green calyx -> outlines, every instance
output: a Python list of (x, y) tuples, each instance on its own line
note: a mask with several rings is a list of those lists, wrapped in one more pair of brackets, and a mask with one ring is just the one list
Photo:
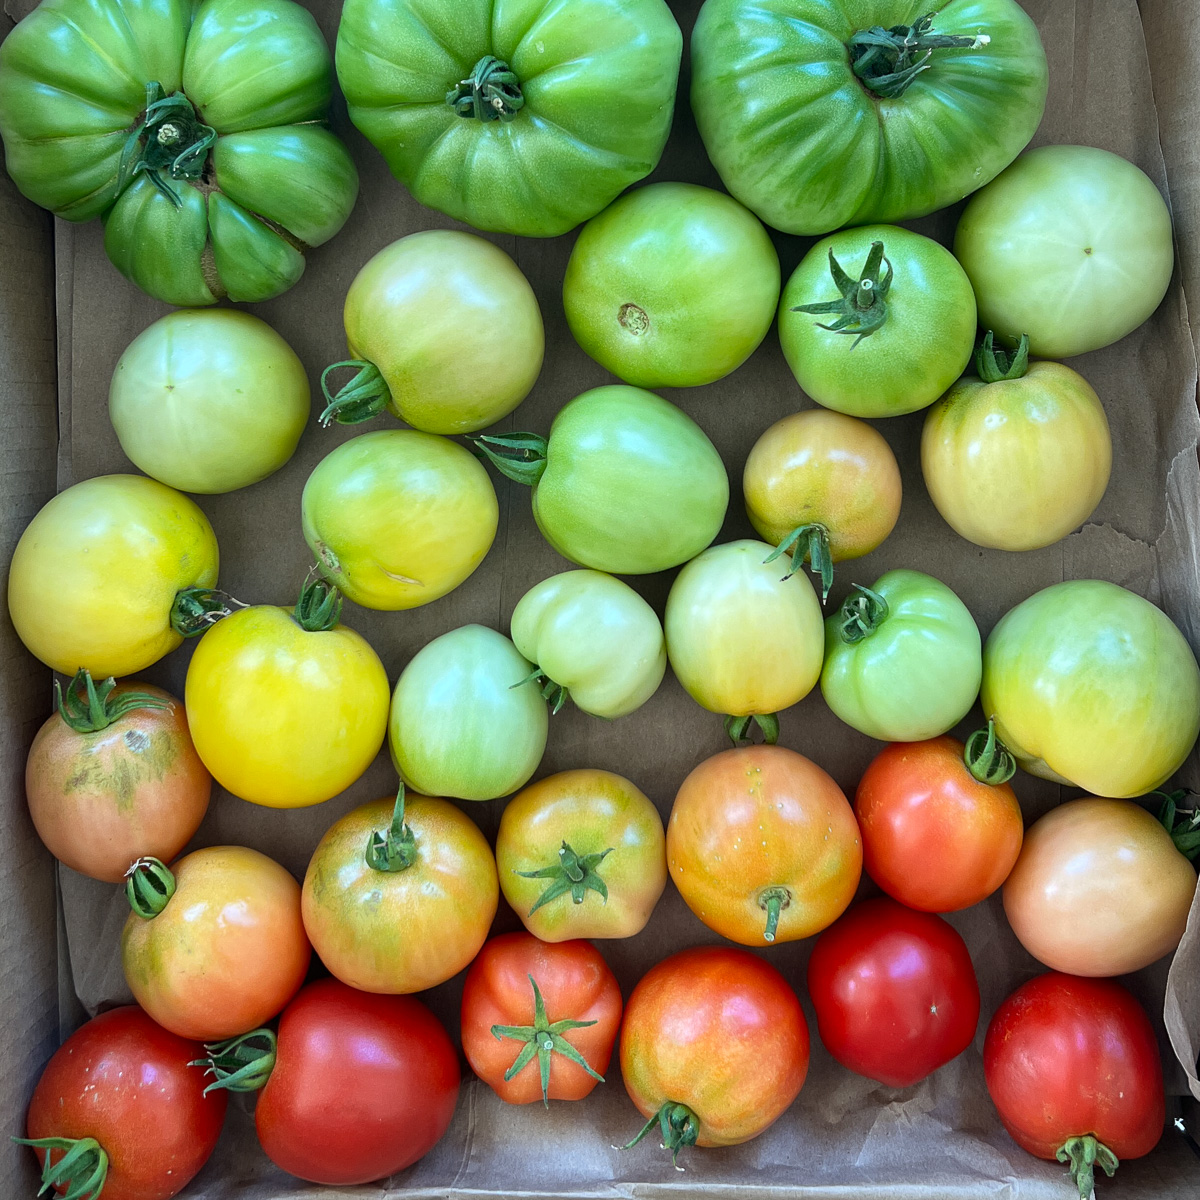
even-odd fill
[(530, 1026), (515, 1026), (493, 1025), (490, 1031), (497, 1040), (510, 1039), (525, 1043), (503, 1078), (506, 1082), (511, 1080), (537, 1056), (544, 1105), (548, 1108), (548, 1090), (552, 1053), (559, 1053), (583, 1069), (598, 1082), (604, 1082), (604, 1077), (595, 1071), (574, 1046), (562, 1036), (569, 1030), (593, 1026), (598, 1022), (566, 1019), (549, 1024), (544, 1000), (537, 983), (532, 975), (527, 975), (533, 990), (535, 1009), (534, 1023)]
[(671, 1152), (673, 1165), (681, 1171), (677, 1161), (679, 1150), (696, 1144), (700, 1130), (699, 1118), (685, 1105), (667, 1100), (656, 1113), (650, 1117), (639, 1133), (621, 1149), (630, 1149), (640, 1143), (657, 1124), (660, 1128), (663, 1148)]
[(192, 104), (181, 91), (168, 96), (160, 83), (146, 84), (146, 106), (137, 123), (128, 134), (118, 167), (118, 193), (124, 190), (138, 174), (145, 173), (156, 188), (178, 209), (182, 203), (178, 193), (168, 180), (199, 180), (207, 165), (210, 150), (217, 140), (216, 130), (200, 121)]
[(96, 685), (87, 669), (82, 667), (72, 679), (64, 692), (56, 678), (54, 682), (54, 708), (69, 727), (77, 733), (86, 734), (101, 731), (129, 712), (139, 709), (169, 709), (169, 703), (147, 693), (139, 692), (125, 692), (118, 696), (111, 696), (117, 682), (111, 677)]
[(930, 67), (933, 51), (945, 48), (962, 48), (979, 49), (989, 44), (989, 35), (971, 36), (934, 34), (931, 29), (936, 13), (930, 13), (908, 26), (899, 25), (886, 29), (878, 25), (856, 32), (847, 44), (854, 74), (866, 88), (881, 98), (893, 99), (903, 94), (918, 75)]
[(889, 613), (889, 607), (885, 598), (878, 593), (864, 586), (855, 584), (851, 593), (843, 603), (838, 613), (837, 626), (839, 636), (845, 644), (854, 644), (872, 635), (886, 619)]
[[(94, 1138), (73, 1139), (62, 1137), (51, 1137), (32, 1139), (13, 1137), (14, 1143), (46, 1151), (41, 1174), (42, 1184), (37, 1195), (58, 1192), (58, 1200), (99, 1200), (107, 1178), (109, 1162), (107, 1154)], [(61, 1157), (52, 1162), (52, 1151), (62, 1151)]]
[(336, 585), (321, 577), (317, 576), (306, 581), (302, 588), (299, 598), (293, 610), (293, 618), (300, 627), (307, 632), (327, 632), (337, 627), (341, 614), (343, 597)]
[(1009, 351), (995, 347), (994, 331), (988, 330), (975, 353), (976, 373), (982, 382), (989, 383), (1019, 379), (1027, 373), (1029, 356), (1029, 336), (1023, 333), (1016, 351)]
[(552, 716), (557, 715), (561, 710), (569, 698), (569, 689), (557, 683), (544, 674), (538, 667), (530, 675), (510, 686), (510, 690), (532, 683), (537, 685), (543, 698), (547, 701)]
[(172, 873), (161, 860), (153, 857), (145, 857), (137, 860), (126, 870), (126, 895), (132, 911), (143, 920), (151, 920), (163, 911), (176, 891), (176, 882)]
[(826, 602), (833, 582), (833, 564), (827, 527), (818, 523), (809, 523), (796, 528), (784, 538), (764, 561), (766, 565), (790, 552), (791, 558), (790, 568), (783, 578), (787, 579), (801, 570), (806, 559), (809, 563), (812, 573), (820, 577), (822, 603)]
[(767, 943), (775, 942), (780, 912), (791, 905), (791, 893), (786, 887), (776, 886), (765, 889), (758, 897), (758, 904), (767, 914), (764, 939)]
[[(327, 429), (334, 420), (341, 424), (358, 424), (372, 419), (387, 409), (392, 400), (391, 391), (381, 372), (374, 364), (360, 360), (343, 360), (326, 367), (321, 376), (321, 388), (327, 403), (319, 418), (320, 425)], [(343, 369), (353, 369), (356, 373), (336, 394), (331, 392), (327, 381), (330, 373)]]
[(546, 438), (534, 433), (525, 432), (506, 435), (483, 435), (470, 439), (475, 448), (507, 477), (525, 486), (536, 486), (547, 466), (548, 443)]
[(601, 852), (580, 855), (564, 840), (558, 852), (559, 863), (533, 871), (516, 871), (517, 876), (529, 879), (546, 879), (552, 881), (537, 899), (527, 915), (532, 916), (538, 909), (569, 892), (574, 904), (582, 904), (589, 890), (597, 893), (606, 904), (608, 897), (607, 885), (598, 872), (599, 866), (612, 851), (611, 847)]
[(1100, 1166), (1108, 1177), (1112, 1177), (1120, 1163), (1112, 1150), (1102, 1143), (1092, 1134), (1070, 1138), (1056, 1152), (1056, 1160), (1069, 1165), (1069, 1173), (1077, 1186), (1080, 1200), (1088, 1200), (1094, 1193), (1095, 1166)]
[(394, 873), (408, 869), (417, 861), (418, 850), (414, 834), (405, 821), (405, 785), (400, 783), (388, 831), (376, 831), (372, 833), (365, 854), (366, 862), (373, 870)]
[(226, 592), (211, 588), (192, 587), (181, 590), (176, 594), (169, 617), (170, 626), (185, 639), (201, 635), (212, 625), (231, 614), (235, 608), (245, 607)]
[(986, 730), (976, 730), (967, 740), (964, 751), (964, 762), (971, 775), (980, 782), (992, 786), (997, 786), (1008, 782), (1015, 775), (1017, 766), (1015, 758), (996, 734), (994, 719), (989, 718)]
[[(884, 255), (884, 244), (876, 240), (871, 245), (862, 274), (857, 281), (846, 274), (831, 249), (828, 256), (831, 276), (841, 295), (841, 299), (792, 307), (791, 311), (813, 314), (837, 314), (834, 320), (827, 324), (818, 323), (819, 327), (836, 333), (856, 336), (851, 348), (883, 326), (887, 318), (887, 298), (894, 276), (892, 265)], [(880, 266), (886, 266), (885, 274), (880, 275)]]
[(205, 1045), (205, 1058), (190, 1062), (188, 1066), (204, 1068), (205, 1074), (214, 1076), (213, 1082), (207, 1085), (202, 1093), (206, 1096), (214, 1091), (250, 1092), (260, 1090), (266, 1083), (275, 1065), (277, 1056), (277, 1037), (270, 1029), (262, 1028), (221, 1042)]
[(470, 75), (447, 92), (446, 103), (462, 118), (473, 118), (483, 122), (498, 120), (503, 122), (512, 121), (524, 106), (525, 102), (518, 77), (507, 64), (489, 54), (478, 61)]
[(1161, 791), (1150, 793), (1162, 800), (1158, 819), (1172, 839), (1178, 851), (1187, 859), (1194, 862), (1200, 855), (1200, 808), (1181, 808), (1184, 802), (1197, 794), (1190, 789), (1181, 789), (1169, 793)]
[(751, 727), (757, 727), (763, 735), (764, 744), (776, 745), (779, 734), (779, 722), (777, 713), (738, 715), (726, 715), (724, 723), (725, 732), (736, 747), (753, 741)]

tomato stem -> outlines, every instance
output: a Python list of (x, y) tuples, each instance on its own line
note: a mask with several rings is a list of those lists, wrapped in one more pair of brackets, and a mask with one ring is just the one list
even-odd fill
[(169, 709), (170, 703), (143, 692), (126, 692), (116, 697), (110, 696), (117, 683), (111, 676), (96, 686), (87, 668), (81, 668), (72, 679), (64, 692), (58, 680), (54, 680), (54, 709), (71, 729), (82, 734), (101, 731), (129, 712), (139, 709)]
[(766, 911), (767, 917), (764, 938), (766, 942), (771, 943), (775, 941), (780, 912), (791, 904), (791, 893), (786, 887), (776, 886), (763, 890), (758, 899), (759, 907)]
[[(59, 1191), (59, 1200), (99, 1200), (107, 1178), (109, 1162), (107, 1154), (94, 1138), (81, 1138), (51, 1137), (32, 1139), (13, 1137), (12, 1142), (46, 1151), (42, 1164), (40, 1197), (44, 1192)], [(53, 1161), (52, 1151), (63, 1151), (57, 1161)]]
[(486, 55), (478, 61), (469, 76), (447, 92), (445, 101), (462, 118), (472, 118), (485, 122), (495, 120), (506, 122), (513, 120), (525, 103), (519, 80), (508, 64), (491, 55)]
[(137, 860), (125, 871), (126, 895), (132, 911), (144, 920), (151, 920), (163, 911), (176, 891), (176, 880), (167, 866), (158, 858), (147, 856)]
[(342, 609), (342, 594), (334, 584), (320, 576), (306, 580), (292, 614), (295, 621), (306, 632), (328, 632), (337, 627)]
[[(883, 241), (873, 241), (861, 275), (857, 281), (846, 274), (831, 249), (828, 256), (831, 276), (841, 295), (840, 299), (792, 307), (791, 311), (813, 314), (839, 314), (830, 324), (817, 323), (818, 327), (841, 334), (856, 335), (852, 348), (883, 326), (887, 319), (887, 298), (894, 276), (892, 265), (885, 256)], [(879, 269), (886, 264), (886, 272), (881, 278)]]
[(1016, 759), (996, 734), (994, 718), (989, 718), (986, 730), (976, 730), (967, 740), (964, 750), (964, 763), (974, 778), (984, 784), (995, 786), (1008, 782), (1016, 773)]
[(532, 683), (537, 683), (542, 696), (550, 706), (550, 712), (552, 716), (557, 715), (570, 697), (569, 689), (551, 679), (542, 672), (541, 668), (537, 667), (532, 673), (510, 686), (510, 690)]
[(1171, 837), (1178, 851), (1190, 861), (1195, 861), (1200, 854), (1200, 808), (1185, 809), (1180, 807), (1183, 802), (1197, 794), (1190, 789), (1184, 788), (1169, 793), (1159, 790), (1150, 794), (1163, 800), (1157, 818)]
[(371, 834), (365, 854), (367, 864), (375, 871), (397, 873), (407, 869), (414, 865), (418, 857), (418, 849), (413, 832), (405, 820), (405, 785), (400, 782), (388, 831), (376, 831)]
[(569, 892), (574, 904), (582, 904), (589, 889), (600, 895), (602, 902), (607, 902), (608, 892), (607, 886), (597, 869), (613, 848), (580, 856), (567, 842), (563, 841), (558, 853), (559, 863), (530, 872), (516, 871), (517, 876), (530, 879), (547, 879), (553, 881), (540, 895), (527, 915), (531, 916), (544, 905)]
[[(392, 400), (390, 388), (379, 369), (372, 363), (362, 360), (345, 360), (330, 364), (321, 374), (321, 388), (327, 403), (319, 418), (320, 426), (327, 429), (334, 420), (341, 424), (358, 424), (371, 419), (386, 410)], [(341, 369), (354, 369), (357, 373), (335, 394), (331, 393), (327, 380), (331, 373)]]
[(772, 745), (777, 744), (779, 733), (779, 722), (777, 713), (738, 715), (727, 715), (724, 722), (724, 728), (736, 748), (744, 742), (751, 742), (750, 730), (753, 723), (762, 733), (765, 744)]
[(1011, 351), (996, 347), (993, 331), (987, 330), (975, 354), (975, 368), (978, 376), (985, 384), (1018, 379), (1027, 374), (1029, 354), (1029, 336), (1022, 333), (1017, 350)]
[(1111, 1179), (1119, 1165), (1119, 1160), (1112, 1150), (1098, 1140), (1093, 1133), (1068, 1139), (1056, 1152), (1057, 1161), (1069, 1164), (1069, 1173), (1077, 1185), (1080, 1200), (1088, 1200), (1094, 1193), (1094, 1168), (1098, 1164)]
[(889, 608), (885, 598), (878, 593), (862, 585), (854, 584), (852, 592), (843, 603), (838, 615), (838, 631), (842, 641), (848, 644), (854, 644), (870, 636), (887, 619)]
[(878, 25), (855, 32), (847, 44), (854, 73), (867, 89), (880, 97), (892, 99), (903, 94), (919, 74), (931, 67), (932, 52), (937, 49), (950, 48), (980, 49), (990, 43), (989, 35), (970, 36), (934, 34), (931, 29), (936, 13), (930, 13), (908, 26), (899, 25), (886, 29)]
[(536, 485), (547, 467), (548, 440), (534, 433), (524, 432), (506, 435), (484, 435), (469, 439), (479, 452), (492, 462), (504, 475), (518, 483), (528, 486)]
[(833, 563), (829, 541), (828, 529), (820, 523), (809, 523), (800, 526), (790, 532), (764, 561), (766, 565), (791, 551), (791, 565), (783, 580), (800, 571), (806, 558), (814, 575), (820, 576), (822, 604), (826, 602), (833, 582)]
[(673, 1165), (680, 1170), (677, 1160), (679, 1151), (684, 1147), (695, 1145), (700, 1131), (700, 1121), (687, 1105), (667, 1100), (649, 1119), (637, 1135), (620, 1149), (631, 1149), (643, 1140), (656, 1124), (661, 1128), (662, 1146), (671, 1152)]
[(146, 105), (139, 120), (129, 132), (118, 165), (117, 190), (120, 194), (138, 174), (145, 173), (159, 192), (177, 208), (181, 208), (180, 196), (167, 180), (196, 180), (201, 177), (208, 163), (209, 152), (217, 139), (217, 131), (201, 121), (191, 103), (182, 91), (167, 96), (160, 82), (146, 83)]
[(246, 607), (227, 593), (217, 589), (190, 587), (179, 591), (175, 596), (169, 619), (170, 626), (184, 638), (192, 638), (201, 634), (218, 621), (232, 614), (234, 609)]
[(217, 1043), (206, 1044), (204, 1048), (207, 1057), (188, 1063), (192, 1067), (201, 1067), (215, 1079), (203, 1091), (205, 1096), (216, 1090), (247, 1092), (260, 1090), (268, 1080), (277, 1060), (277, 1037), (270, 1029), (262, 1028)]

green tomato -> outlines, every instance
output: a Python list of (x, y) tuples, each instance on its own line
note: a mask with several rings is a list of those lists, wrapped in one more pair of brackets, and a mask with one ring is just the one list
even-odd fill
[(857, 585), (839, 611), (825, 620), (825, 656), (820, 685), (827, 704), (839, 718), (862, 733), (879, 740), (897, 742), (922, 741), (946, 733), (968, 713), (979, 692), (982, 668), (980, 633), (968, 609), (949, 587), (927, 574), (901, 569), (887, 572), (869, 589)]
[(245, 312), (223, 309), (174, 311), (146, 328), (124, 351), (115, 369), (109, 392), (109, 414), (125, 455), (147, 475), (182, 491), (207, 494), (228, 492), (259, 482), (283, 466), (293, 455), (310, 412), (310, 391), (304, 367), (289, 345), (269, 325)]
[(982, 698), (985, 714), (995, 718), (997, 733), (1025, 769), (1040, 777), (1078, 786), (1096, 795), (1119, 799), (1140, 796), (1162, 785), (1186, 761), (1200, 730), (1200, 670), (1186, 640), (1165, 613), (1138, 595), (1107, 581), (1081, 580), (1060, 583), (1039, 591), (1006, 614), (990, 633), (985, 650)]
[(385, 156), (391, 170), (420, 202), (481, 229), (530, 236), (559, 236), (592, 216), (656, 166), (670, 130), (683, 35), (664, 0), (532, 0), (498, 4), (491, 0), (347, 0), (343, 7), (336, 48), (337, 73), (354, 123)]
[(486, 626), (468, 625), (436, 638), (415, 655), (400, 676), (393, 695), (389, 723), (389, 747), (404, 784), (425, 795), (484, 801), (512, 793), (527, 783), (542, 759), (548, 732), (548, 709), (537, 687), (522, 685), (534, 669), (507, 638)]
[(817, 243), (800, 263), (784, 290), (779, 309), (779, 335), (786, 359), (802, 389), (820, 405), (852, 416), (874, 418), (906, 414), (932, 404), (958, 378), (972, 357), (977, 320), (975, 299), (967, 276), (952, 255), (938, 243), (903, 228), (877, 225), (842, 231)]
[(665, 673), (666, 657), (662, 627), (653, 609), (631, 587), (603, 572), (577, 569), (555, 575), (529, 589), (515, 607), (511, 622), (512, 640), (521, 654), (534, 663), (545, 683), (543, 691), (556, 713), (568, 697), (583, 711), (605, 718), (616, 718), (634, 712), (655, 693)]
[(168, 0), (152, 4), (110, 0), (44, 0), (0, 46), (0, 127), (9, 172), (26, 197), (70, 221), (104, 218), (106, 252), (119, 270), (150, 295), (175, 305), (208, 305), (225, 296), (236, 301), (265, 301), (295, 284), (304, 269), (303, 249), (331, 239), (348, 218), (359, 189), (356, 169), (340, 140), (321, 126), (333, 92), (330, 53), (312, 15), (292, 0)]
[(970, 201), (962, 215), (956, 232), (955, 252), (974, 285), (982, 323), (1013, 344), (1026, 333), (1032, 354), (1053, 358), (1069, 357), (1107, 346), (1136, 329), (1154, 312), (1166, 293), (1173, 272), (1174, 256), (1170, 213), (1155, 184), (1137, 166), (1114, 154), (1090, 146), (1044, 146), (1026, 153)]
[(581, 565), (616, 574), (645, 574), (669, 569), (692, 558), (712, 542), (721, 528), (728, 503), (728, 479), (721, 457), (700, 427), (678, 408), (650, 392), (627, 386), (606, 386), (586, 392), (566, 404), (554, 420), (548, 439), (529, 433), (479, 438), (475, 442), (508, 477), (531, 486), (534, 518), (549, 543), (565, 557)]
[(571, 254), (564, 281), (563, 296), (568, 323), (578, 343), (593, 359), (626, 382), (647, 388), (696, 386), (717, 381), (741, 365), (758, 346), (771, 326), (779, 298), (780, 270), (775, 249), (762, 225), (748, 210), (725, 194), (687, 183), (652, 184), (622, 197), (584, 227)]
[(845, 225), (910, 219), (950, 205), (992, 179), (1027, 145), (1041, 121), (1047, 94), (1047, 62), (1036, 27), (1014, 0), (706, 0), (692, 34), (692, 106), (707, 150), (728, 190), (768, 224), (791, 234), (821, 234)]

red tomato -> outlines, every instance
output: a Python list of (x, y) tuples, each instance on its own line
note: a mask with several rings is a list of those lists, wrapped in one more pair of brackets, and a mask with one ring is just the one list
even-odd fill
[(1083, 1200), (1091, 1194), (1095, 1162), (1111, 1177), (1119, 1159), (1143, 1157), (1158, 1144), (1165, 1118), (1163, 1075), (1154, 1031), (1143, 1009), (1129, 992), (1113, 981), (1076, 977), (1053, 972), (1033, 978), (1008, 997), (992, 1019), (984, 1044), (984, 1072), (988, 1090), (1006, 1129), (1021, 1148), (1040, 1158), (1068, 1162)]
[(1016, 768), (1012, 760), (998, 770), (995, 758), (983, 754), (988, 742), (971, 739), (969, 758), (964, 744), (947, 735), (916, 743), (894, 743), (884, 748), (869, 765), (858, 786), (854, 807), (862, 837), (864, 864), (867, 873), (885, 892), (908, 907), (929, 912), (947, 912), (969, 907), (993, 893), (1006, 880), (1022, 848), (1023, 822), (1017, 798), (1006, 780)]
[(64, 1192), (74, 1185), (78, 1194), (112, 1200), (167, 1200), (182, 1191), (212, 1154), (220, 1133), (228, 1101), (222, 1093), (204, 1096), (204, 1078), (188, 1064), (204, 1054), (201, 1046), (165, 1031), (134, 1005), (111, 1010), (81, 1026), (52, 1057), (36, 1087), (27, 1114), (28, 1139), (94, 1139), (88, 1144), (76, 1143), (76, 1159), (60, 1174), (70, 1144), (56, 1141), (49, 1150), (37, 1148), (46, 1188)]
[(487, 942), (467, 973), (462, 996), (461, 1025), (463, 1050), (474, 1072), (508, 1103), (522, 1104), (553, 1099), (578, 1100), (591, 1092), (607, 1070), (621, 1020), (622, 1002), (619, 985), (598, 950), (582, 938), (547, 945), (525, 931), (498, 936)]
[(892, 1087), (906, 1087), (921, 1080), (965, 1050), (975, 1035), (980, 1010), (980, 995), (970, 956), (960, 935), (941, 918), (905, 908), (890, 899), (880, 898), (859, 903), (817, 939), (808, 964), (808, 987), (816, 1011), (820, 1038), (835, 1060), (855, 1072)]

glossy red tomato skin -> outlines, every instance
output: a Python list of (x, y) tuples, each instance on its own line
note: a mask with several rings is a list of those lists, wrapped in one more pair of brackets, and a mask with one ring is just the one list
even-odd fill
[(27, 1115), (27, 1136), (32, 1139), (55, 1136), (97, 1139), (110, 1161), (102, 1200), (168, 1200), (183, 1190), (212, 1154), (220, 1134), (228, 1101), (224, 1091), (202, 1095), (207, 1079), (188, 1063), (203, 1056), (202, 1046), (163, 1030), (135, 1005), (111, 1010), (81, 1026), (52, 1057), (35, 1089)]
[(836, 1060), (849, 1069), (891, 1087), (906, 1087), (923, 1079), (966, 1049), (975, 1035), (980, 1009), (979, 989), (969, 953), (960, 935), (937, 915), (910, 910), (886, 897), (860, 902), (818, 938), (808, 964), (808, 983), (822, 1042)]
[(1043, 1159), (1053, 1160), (1059, 1147), (1072, 1137), (1093, 1134), (1122, 1160), (1150, 1153), (1161, 1137), (1166, 1113), (1162, 1068), (1153, 1026), (1134, 996), (1112, 980), (1084, 978), (1049, 971), (1025, 983), (999, 1007), (988, 1028), (983, 1051), (985, 1083), (1006, 1129), (1021, 1148)]
[(335, 980), (326, 978), (306, 986), (284, 1011), (279, 1024), (277, 1063), (258, 1099), (255, 1123), (264, 1152), (283, 1170), (302, 1179), (330, 1186), (371, 1183), (409, 1166), (433, 1148), (450, 1124), (458, 1097), (460, 1077), (456, 1052), (444, 1028), (424, 1005), (413, 997), (361, 993)]

